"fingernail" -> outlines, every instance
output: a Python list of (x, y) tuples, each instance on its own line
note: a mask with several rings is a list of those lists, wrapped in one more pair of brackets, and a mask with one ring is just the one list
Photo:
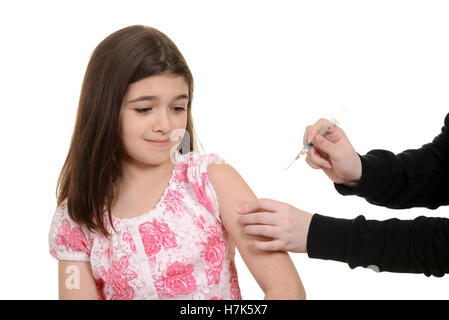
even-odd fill
[(321, 144), (323, 140), (321, 139), (324, 139), (320, 136), (317, 136), (315, 139), (315, 144), (320, 145)]
[(244, 205), (240, 207), (236, 210), (240, 213), (242, 213), (246, 211), (247, 210), (247, 206), (245, 205)]

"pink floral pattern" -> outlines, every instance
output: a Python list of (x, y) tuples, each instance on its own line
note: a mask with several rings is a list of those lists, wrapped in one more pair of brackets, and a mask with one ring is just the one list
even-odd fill
[(177, 167), (175, 171), (173, 179), (174, 183), (179, 183), (183, 182), (185, 183), (189, 183), (187, 175), (187, 171), (189, 166), (189, 163), (185, 162), (186, 163), (180, 163)]
[[(137, 275), (134, 271), (128, 270), (129, 264), (129, 256), (122, 256), (118, 262), (114, 261), (112, 263), (112, 267), (107, 270), (102, 267), (100, 268), (102, 273), (103, 278), (103, 282), (107, 283), (111, 287), (113, 291), (112, 300), (130, 300), (134, 298), (134, 292), (133, 288), (129, 284), (129, 282), (137, 277)], [(104, 293), (104, 287), (103, 290)]]
[(183, 195), (179, 192), (175, 190), (169, 190), (166, 195), (162, 202), (163, 205), (165, 206), (166, 210), (174, 214), (182, 214), (182, 210), (183, 206), (182, 202), (183, 198)]
[(225, 258), (227, 250), (227, 245), (222, 239), (222, 231), (220, 227), (216, 225), (214, 226), (209, 226), (208, 231), (210, 235), (207, 239), (207, 242), (201, 242), (204, 247), (201, 253), (205, 260), (208, 269), (207, 269), (206, 273), (209, 285), (218, 284), (220, 280), (220, 274), (223, 267), (223, 263), (222, 263)]
[(79, 227), (75, 227), (71, 228), (71, 225), (68, 219), (64, 219), (59, 229), (58, 235), (56, 237), (55, 242), (57, 246), (63, 247), (67, 250), (72, 250), (75, 252), (79, 252), (88, 251), (89, 244), (82, 231)]
[(128, 232), (125, 232), (123, 235), (122, 240), (130, 244), (129, 245), (129, 246), (132, 251), (136, 251), (136, 249), (135, 245), (133, 241), (132, 235)]
[(97, 232), (91, 232), (86, 227), (78, 225), (70, 218), (65, 200), (57, 209), (53, 218), (49, 234), (50, 254), (58, 260), (89, 261), (100, 299), (241, 299), (237, 276), (234, 263), (234, 244), (227, 242), (218, 210), (218, 205), (215, 193), (207, 175), (207, 166), (220, 158), (213, 154), (202, 155), (193, 152), (183, 155), (177, 154), (173, 176), (159, 203), (154, 209), (139, 217), (128, 219), (111, 218), (116, 233), (112, 230), (107, 211), (104, 215), (105, 228), (112, 234), (109, 239)]
[(198, 199), (198, 200), (210, 213), (215, 214), (215, 209), (210, 199), (207, 195), (204, 187), (203, 186), (207, 184), (208, 179), (207, 174), (207, 172), (203, 172), (201, 175), (200, 181), (201, 182), (197, 181), (190, 182), (191, 186), (195, 193)]
[(229, 266), (230, 276), (229, 283), (231, 284), (230, 289), (230, 299), (233, 300), (240, 300), (242, 299), (238, 282), (237, 270), (236, 269), (234, 261), (231, 261)]
[(177, 295), (185, 295), (195, 290), (196, 288), (196, 280), (192, 275), (194, 268), (192, 264), (185, 265), (179, 262), (175, 262), (169, 266), (164, 273), (163, 277), (155, 282), (155, 286), (160, 297), (166, 296), (171, 297)]
[(139, 232), (141, 236), (146, 255), (151, 256), (157, 254), (161, 249), (161, 247), (168, 248), (173, 248), (177, 246), (175, 234), (171, 231), (169, 227), (166, 223), (159, 222), (155, 218), (152, 222), (148, 222), (144, 223), (139, 226)]

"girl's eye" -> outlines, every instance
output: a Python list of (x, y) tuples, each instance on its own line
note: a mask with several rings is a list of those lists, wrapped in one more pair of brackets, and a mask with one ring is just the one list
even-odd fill
[(180, 113), (186, 110), (184, 107), (173, 107), (173, 109), (176, 113)]
[[(152, 110), (152, 108), (150, 107), (146, 108), (136, 108), (135, 111), (140, 114), (145, 114), (147, 112)], [(176, 113), (180, 113), (185, 111), (187, 109), (184, 107), (174, 107), (172, 108), (175, 112)]]
[(135, 109), (135, 111), (141, 114), (145, 113), (153, 108), (141, 108), (139, 109)]

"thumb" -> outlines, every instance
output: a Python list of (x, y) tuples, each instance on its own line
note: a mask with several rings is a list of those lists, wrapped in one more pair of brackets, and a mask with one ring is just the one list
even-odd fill
[(319, 135), (318, 135), (315, 140), (314, 142), (314, 146), (316, 146), (322, 151), (326, 153), (332, 158), (333, 158), (337, 155), (338, 149), (338, 147), (333, 143), (324, 138), (323, 136)]

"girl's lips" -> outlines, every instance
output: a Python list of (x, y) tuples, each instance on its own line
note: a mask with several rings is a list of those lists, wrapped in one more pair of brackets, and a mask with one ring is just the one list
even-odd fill
[(151, 140), (145, 140), (151, 143), (152, 145), (160, 147), (164, 147), (169, 145), (170, 144), (170, 140), (157, 141)]

